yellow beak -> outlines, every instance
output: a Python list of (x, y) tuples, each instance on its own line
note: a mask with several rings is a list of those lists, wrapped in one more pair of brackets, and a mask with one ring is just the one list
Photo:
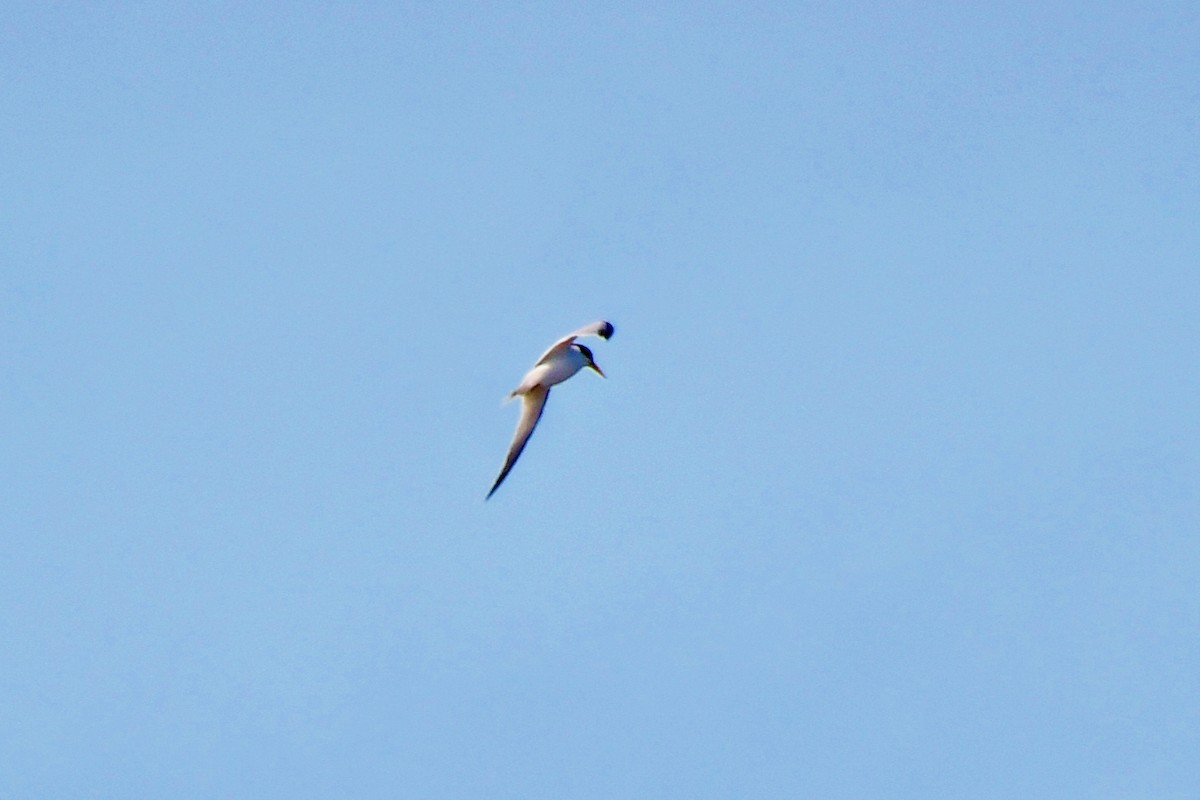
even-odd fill
[(589, 367), (599, 374), (603, 378), (607, 378), (603, 372), (594, 361), (588, 364)]

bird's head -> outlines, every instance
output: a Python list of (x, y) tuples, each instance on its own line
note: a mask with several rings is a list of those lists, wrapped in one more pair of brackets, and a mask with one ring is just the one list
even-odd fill
[(575, 344), (575, 346), (585, 359), (587, 367), (593, 370), (602, 377), (606, 377), (595, 361), (591, 350), (586, 346), (579, 344)]

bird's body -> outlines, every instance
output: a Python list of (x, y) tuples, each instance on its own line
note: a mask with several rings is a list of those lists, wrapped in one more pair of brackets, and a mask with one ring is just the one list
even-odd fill
[(504, 480), (520, 455), (542, 414), (551, 387), (567, 380), (584, 368), (591, 368), (603, 377), (603, 373), (594, 361), (590, 349), (573, 341), (579, 336), (596, 335), (606, 339), (610, 338), (614, 330), (612, 324), (605, 321), (598, 321), (560, 339), (543, 354), (508, 397), (522, 397), (522, 408), (517, 428), (503, 467), (487, 497), (491, 496)]
[(527, 372), (518, 387), (510, 393), (509, 398), (524, 394), (537, 386), (548, 388), (569, 379), (591, 362), (579, 349), (579, 345), (570, 345), (565, 348), (546, 356)]

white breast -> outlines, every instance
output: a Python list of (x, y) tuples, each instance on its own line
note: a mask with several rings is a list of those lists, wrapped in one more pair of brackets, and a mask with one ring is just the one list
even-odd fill
[(525, 375), (514, 394), (521, 394), (538, 385), (550, 387), (569, 379), (588, 363), (582, 353), (573, 348), (568, 348), (547, 361), (536, 366)]

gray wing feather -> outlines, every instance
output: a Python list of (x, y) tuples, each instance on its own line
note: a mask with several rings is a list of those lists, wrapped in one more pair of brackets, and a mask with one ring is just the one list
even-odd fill
[(572, 343), (576, 338), (584, 336), (595, 335), (607, 340), (611, 337), (615, 329), (609, 321), (599, 320), (583, 327), (559, 339), (535, 362), (535, 366), (548, 360), (558, 352)]
[(537, 386), (522, 395), (522, 406), (520, 418), (502, 470), (485, 499), (490, 498), (505, 479), (515, 464), (526, 445), (543, 412), (549, 392), (549, 388)]

